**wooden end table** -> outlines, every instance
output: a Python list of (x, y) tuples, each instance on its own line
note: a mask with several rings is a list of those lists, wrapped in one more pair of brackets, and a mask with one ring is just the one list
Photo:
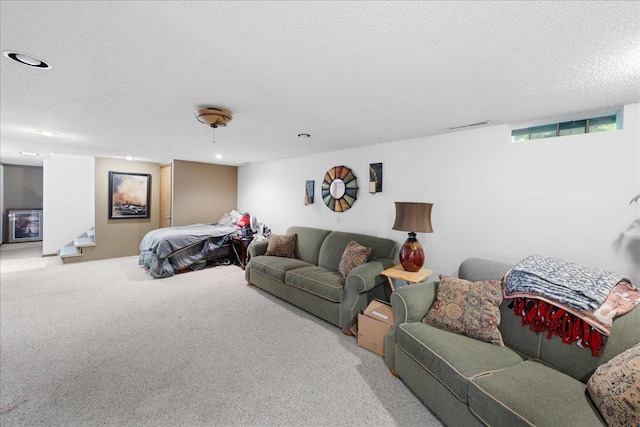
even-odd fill
[[(249, 253), (247, 249), (250, 243), (252, 242), (252, 238), (235, 237), (231, 238), (231, 249), (234, 253), (235, 257), (237, 261), (243, 270), (248, 262), (250, 257)], [(238, 253), (238, 248), (240, 249), (240, 253)]]
[(390, 287), (393, 293), (395, 291), (395, 287), (393, 279), (397, 279), (406, 281), (408, 285), (417, 283), (422, 282), (427, 279), (427, 277), (434, 272), (431, 270), (422, 268), (418, 272), (414, 272), (406, 271), (400, 264), (385, 270), (380, 273), (387, 277), (389, 281)]

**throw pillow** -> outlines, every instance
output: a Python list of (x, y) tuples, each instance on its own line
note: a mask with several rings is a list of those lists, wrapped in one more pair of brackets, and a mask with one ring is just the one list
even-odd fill
[(265, 255), (268, 256), (278, 256), (282, 257), (295, 258), (294, 251), (296, 240), (297, 234), (283, 235), (271, 234)]
[(635, 426), (640, 425), (640, 343), (615, 357), (606, 363), (598, 367), (587, 383), (587, 389), (590, 395), (608, 426)]
[(349, 272), (354, 268), (367, 262), (372, 252), (372, 248), (363, 246), (352, 240), (346, 247), (342, 256), (338, 271), (346, 278)]
[(445, 275), (441, 275), (437, 290), (436, 301), (429, 310), (423, 322), (439, 328), (487, 342), (500, 346), (504, 346), (502, 336), (498, 328), (500, 321), (500, 315), (499, 306), (502, 301), (501, 281), (481, 281), (475, 283)]

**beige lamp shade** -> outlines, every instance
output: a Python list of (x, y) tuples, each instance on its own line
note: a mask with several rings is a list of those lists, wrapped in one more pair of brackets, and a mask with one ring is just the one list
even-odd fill
[(395, 230), (410, 232), (422, 232), (429, 233), (433, 232), (431, 221), (431, 212), (433, 204), (428, 203), (395, 202), (396, 210), (395, 222), (392, 228)]

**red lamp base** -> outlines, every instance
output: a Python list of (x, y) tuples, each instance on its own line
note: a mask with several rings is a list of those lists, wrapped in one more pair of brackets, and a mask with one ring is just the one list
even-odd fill
[(421, 245), (416, 238), (416, 233), (410, 232), (408, 238), (400, 249), (399, 255), (400, 263), (406, 271), (417, 272), (421, 269), (424, 264), (425, 259), (424, 252)]

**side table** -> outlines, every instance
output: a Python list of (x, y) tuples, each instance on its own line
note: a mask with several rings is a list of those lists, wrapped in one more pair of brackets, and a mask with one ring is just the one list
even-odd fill
[[(253, 238), (233, 237), (231, 240), (231, 248), (234, 252), (235, 258), (244, 271), (245, 267), (249, 260), (249, 253), (247, 249)], [(238, 248), (239, 250), (240, 253), (238, 253)]]
[(393, 292), (395, 291), (395, 287), (393, 279), (397, 279), (406, 281), (408, 285), (422, 282), (434, 272), (431, 270), (422, 268), (417, 272), (412, 272), (406, 271), (400, 264), (385, 270), (380, 273), (388, 278), (391, 290)]

